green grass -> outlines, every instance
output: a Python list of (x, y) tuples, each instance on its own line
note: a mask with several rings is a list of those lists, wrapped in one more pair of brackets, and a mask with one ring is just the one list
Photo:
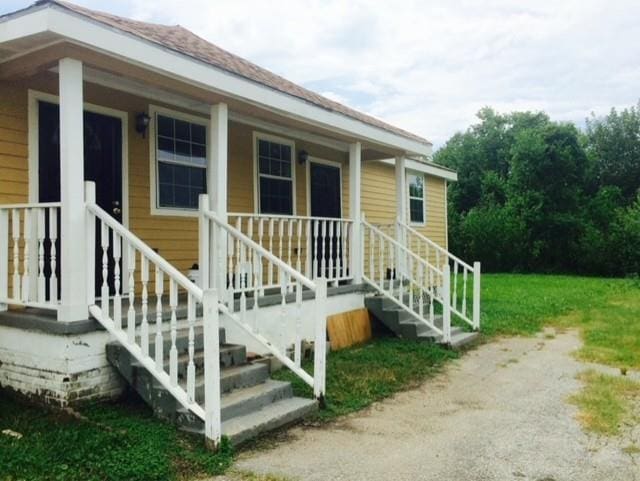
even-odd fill
[[(360, 410), (399, 391), (413, 387), (438, 371), (447, 360), (458, 357), (456, 353), (435, 345), (386, 337), (380, 337), (364, 345), (330, 353), (327, 364), (326, 408), (318, 412), (317, 419), (327, 421), (342, 415)], [(274, 375), (277, 379), (292, 381), (296, 395), (311, 396), (311, 389), (288, 370), (281, 370)], [(305, 368), (312, 367), (306, 364)]]
[(223, 473), (233, 462), (232, 450), (226, 442), (215, 456), (204, 448), (203, 437), (195, 437), (180, 432), (170, 425), (155, 418), (147, 407), (135, 400), (116, 404), (106, 403), (87, 406), (79, 410), (84, 420), (67, 414), (31, 405), (0, 391), (0, 431), (10, 429), (23, 435), (18, 439), (0, 434), (0, 481), (50, 481), (103, 481), (120, 480), (135, 481), (176, 480)]
[(571, 397), (570, 401), (580, 408), (579, 420), (587, 430), (604, 435), (615, 435), (619, 433), (623, 422), (634, 422), (633, 404), (634, 400), (640, 399), (640, 384), (623, 377), (606, 375), (592, 370), (587, 370), (578, 377), (584, 384), (584, 389)]
[(545, 326), (580, 329), (584, 340), (584, 346), (577, 354), (579, 359), (625, 368), (640, 369), (640, 284), (635, 279), (609, 279), (567, 276), (499, 274), (490, 274), (482, 276), (482, 296), (481, 325), (482, 331), (486, 336), (507, 335), (529, 335), (538, 332)]

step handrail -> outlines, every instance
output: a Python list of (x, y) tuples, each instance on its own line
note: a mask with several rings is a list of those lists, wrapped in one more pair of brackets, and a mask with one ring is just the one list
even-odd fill
[[(479, 262), (474, 262), (472, 266), (439, 245), (400, 219), (396, 219), (396, 225), (399, 229), (400, 239), (404, 242), (408, 249), (412, 249), (413, 244), (408, 237), (413, 236), (428, 246), (426, 250), (428, 254), (428, 248), (432, 248), (447, 258), (447, 266), (450, 262), (453, 266), (453, 272), (450, 277), (450, 283), (449, 287), (451, 296), (451, 303), (450, 308), (452, 313), (468, 324), (475, 330), (479, 330), (480, 326), (480, 297), (481, 267)], [(473, 285), (471, 314), (468, 312), (467, 295), (467, 287), (468, 279), (471, 279)], [(459, 287), (458, 275), (459, 267), (461, 267), (462, 285)], [(418, 254), (422, 250), (418, 247)]]
[[(226, 290), (227, 305), (222, 304), (219, 309), (248, 335), (258, 342), (313, 389), (315, 397), (323, 403), (326, 387), (326, 315), (327, 281), (323, 276), (313, 281), (210, 210), (208, 196), (204, 194), (199, 198), (200, 222), (199, 228), (201, 239), (205, 239), (205, 244), (200, 253), (200, 266), (204, 268), (204, 286), (209, 282), (209, 265), (226, 273), (226, 278), (213, 271), (214, 282), (221, 292)], [(275, 266), (280, 289), (280, 316), (275, 318), (280, 324), (279, 340), (268, 339), (261, 333), (258, 322), (260, 307), (259, 297), (263, 294), (264, 271), (262, 266), (266, 262), (270, 269)], [(315, 294), (313, 314), (314, 340), (314, 368), (312, 376), (302, 368), (302, 314), (303, 286)], [(286, 297), (290, 292), (295, 294), (294, 330), (288, 329), (289, 316)], [(239, 312), (233, 312), (235, 304), (235, 294), (239, 294)], [(287, 353), (288, 347), (293, 341), (293, 360)], [(249, 310), (247, 300), (253, 295), (253, 306)], [(209, 246), (209, 239), (213, 239), (214, 246)]]
[(418, 231), (404, 222), (398, 219), (396, 222), (400, 227), (418, 238), (426, 243), (431, 247), (438, 251), (445, 256), (471, 271), (473, 270), (473, 267), (441, 246)]
[[(449, 292), (446, 287), (449, 274), (449, 268), (447, 264), (440, 270), (424, 259), (418, 256), (405, 246), (387, 234), (378, 227), (368, 222), (363, 216), (362, 222), (363, 264), (363, 279), (387, 299), (393, 302), (402, 309), (443, 337), (443, 341), (447, 343), (451, 341), (449, 298)], [(435, 301), (442, 306), (443, 314), (443, 324), (441, 329), (435, 325)], [(364, 242), (368, 235), (369, 246), (369, 273), (364, 265), (366, 247)], [(386, 279), (387, 287), (382, 273), (387, 262), (395, 274)], [(373, 252), (376, 236), (378, 240), (378, 248), (382, 250), (377, 258)], [(421, 267), (417, 276), (413, 274), (413, 262)], [(414, 308), (415, 300), (414, 288), (418, 290), (418, 309)], [(428, 304), (425, 312), (424, 299), (426, 293)], [(401, 266), (401, 258), (406, 262), (410, 266)], [(398, 296), (395, 295), (395, 286), (397, 277)], [(380, 272), (380, 279), (376, 281), (375, 276), (376, 272)], [(388, 249), (389, 259), (385, 260), (384, 256)], [(443, 282), (444, 289), (440, 289), (440, 278)], [(378, 264), (377, 268), (373, 266), (376, 259)], [(404, 290), (408, 283), (408, 293)], [(410, 299), (405, 303), (405, 297)]]
[[(94, 286), (95, 272), (95, 262), (87, 262), (87, 277), (89, 284), (87, 301), (90, 313), (174, 398), (182, 406), (204, 421), (206, 441), (216, 449), (222, 438), (221, 415), (219, 321), (220, 306), (216, 289), (201, 289), (128, 229), (97, 205), (94, 182), (85, 182), (86, 231), (85, 236), (88, 258), (94, 257), (96, 247), (101, 250), (101, 266), (100, 306), (96, 303)], [(188, 354), (186, 382), (178, 377), (177, 321), (179, 289), (187, 292)], [(202, 320), (204, 340), (204, 366), (195, 367), (195, 333), (197, 305), (202, 305)], [(153, 296), (148, 293), (152, 285), (155, 293), (155, 339), (152, 357), (150, 347), (150, 330), (149, 299)], [(196, 401), (196, 370), (201, 370), (204, 377), (204, 406)], [(126, 312), (127, 327), (123, 329), (123, 273), (128, 276), (128, 308)], [(163, 297), (168, 297), (170, 319), (168, 333), (171, 339), (165, 339)], [(136, 303), (135, 275), (139, 277), (141, 296)], [(141, 323), (139, 329), (136, 324), (136, 307), (141, 308)], [(165, 340), (169, 340), (168, 373), (166, 367)], [(151, 285), (150, 266), (155, 269), (155, 279)], [(165, 280), (168, 281), (169, 293), (165, 293)], [(99, 242), (96, 246), (96, 227)]]

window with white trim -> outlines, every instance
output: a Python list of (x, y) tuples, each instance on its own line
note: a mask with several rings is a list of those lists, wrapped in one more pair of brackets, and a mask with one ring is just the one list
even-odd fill
[(198, 209), (198, 198), (200, 194), (206, 193), (206, 174), (207, 158), (206, 125), (175, 118), (168, 115), (156, 113), (156, 131), (157, 208), (190, 209)]
[(259, 212), (267, 214), (293, 215), (293, 144), (266, 138), (257, 137), (257, 152), (259, 207)]
[(409, 173), (407, 176), (409, 199), (409, 216), (411, 224), (425, 224), (425, 201), (424, 176), (420, 174)]

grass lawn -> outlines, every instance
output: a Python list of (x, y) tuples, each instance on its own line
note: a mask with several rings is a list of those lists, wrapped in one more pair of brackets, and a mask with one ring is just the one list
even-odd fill
[[(223, 472), (232, 463), (233, 455), (228, 446), (215, 456), (205, 450), (202, 439), (189, 436), (154, 418), (146, 406), (133, 402), (88, 406), (79, 409), (82, 419), (18, 403), (0, 392), (0, 430), (10, 429), (24, 435), (20, 440), (0, 434), (0, 481), (31, 480), (164, 480), (181, 479)], [(640, 283), (636, 280), (625, 280), (533, 275), (484, 275), (482, 279), (482, 330), (487, 338), (502, 335), (531, 335), (546, 325), (581, 328), (586, 345), (577, 354), (580, 358), (623, 368), (640, 369)], [(365, 345), (329, 354), (327, 366), (327, 407), (318, 414), (318, 420), (325, 421), (365, 408), (374, 402), (416, 385), (432, 375), (457, 354), (437, 346), (382, 337)], [(628, 413), (628, 401), (639, 392), (625, 382), (619, 385), (599, 376), (585, 374), (583, 396), (572, 399), (581, 407), (583, 419), (595, 419), (599, 432), (607, 432)], [(311, 391), (289, 372), (282, 370), (275, 377), (291, 380), (297, 393), (309, 396)]]
[(84, 418), (18, 402), (11, 396), (0, 391), (0, 430), (9, 429), (22, 435), (22, 439), (0, 434), (0, 481), (50, 481), (91, 481), (96, 480), (161, 481), (222, 473), (232, 464), (233, 456), (231, 448), (225, 444), (215, 456), (204, 448), (203, 439), (177, 431), (174, 427), (155, 418), (147, 407), (140, 401), (131, 400), (119, 404), (103, 403), (77, 409)]

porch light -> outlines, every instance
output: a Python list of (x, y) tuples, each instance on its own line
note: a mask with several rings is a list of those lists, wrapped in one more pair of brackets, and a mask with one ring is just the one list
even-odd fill
[(143, 112), (136, 115), (135, 129), (138, 133), (142, 134), (143, 138), (146, 136), (146, 132), (148, 128), (150, 121), (150, 116), (146, 113)]
[(309, 153), (305, 150), (301, 150), (298, 154), (298, 160), (299, 164), (303, 164), (307, 161), (309, 157)]

